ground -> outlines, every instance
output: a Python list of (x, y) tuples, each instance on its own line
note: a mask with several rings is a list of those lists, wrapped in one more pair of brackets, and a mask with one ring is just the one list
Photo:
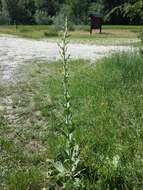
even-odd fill
[[(118, 25), (112, 26), (104, 25), (103, 28), (102, 34), (99, 34), (97, 30), (92, 36), (90, 36), (89, 31), (89, 26), (74, 26), (75, 30), (70, 32), (69, 32), (71, 40), (74, 43), (88, 43), (102, 45), (118, 45), (116, 44), (122, 45), (126, 45), (130, 44), (139, 45), (139, 43), (138, 34), (143, 27), (143, 26), (126, 26)], [(57, 41), (61, 35), (61, 32), (56, 32), (59, 31), (52, 26), (41, 26), (37, 25), (39, 26), (18, 26), (18, 29), (14, 26), (0, 26), (0, 33), (11, 34), (17, 35), (22, 37), (31, 38), (37, 39), (46, 38), (51, 41)]]
[[(21, 72), (18, 68), (22, 65), (35, 61), (43, 61), (47, 60), (52, 61), (58, 60), (60, 57), (58, 44), (54, 42), (48, 42), (44, 40), (38, 40), (24, 39), (19, 37), (15, 37), (7, 35), (2, 35), (4, 36), (0, 36), (0, 60), (1, 64), (0, 69), (0, 83), (9, 83), (14, 82), (20, 79), (21, 77)], [(109, 45), (107, 46), (103, 45), (97, 46), (99, 45), (80, 44), (72, 43), (74, 44), (69, 44), (69, 54), (70, 52), (71, 59), (84, 59), (89, 60), (94, 62), (98, 59), (108, 55), (114, 52), (121, 51), (126, 51), (132, 48), (129, 46)]]
[[(76, 126), (78, 127), (76, 137), (81, 149), (82, 166), (84, 166), (85, 172), (81, 173), (84, 178), (84, 183), (87, 190), (100, 189), (115, 189), (119, 190), (123, 189), (140, 190), (142, 186), (143, 176), (142, 168), (143, 164), (142, 160), (143, 150), (142, 132), (143, 112), (142, 113), (143, 99), (142, 93), (143, 85), (143, 65), (143, 57), (138, 52), (138, 47), (131, 48), (132, 42), (138, 42), (137, 34), (138, 36), (139, 27), (128, 27), (119, 27), (105, 27), (106, 34), (89, 37), (87, 31), (83, 30), (71, 32), (73, 43), (69, 45), (69, 51), (72, 58), (79, 58), (70, 62), (70, 92), (72, 97), (73, 113), (73, 119)], [(62, 104), (63, 99), (62, 80), (62, 70), (61, 63), (57, 62), (59, 58), (57, 42), (55, 42), (58, 38), (54, 37), (41, 40), (39, 38), (43, 33), (43, 27), (42, 32), (35, 31), (34, 35), (39, 40), (24, 39), (20, 36), (28, 37), (32, 36), (33, 26), (29, 33), (29, 28), (23, 31), (27, 26), (17, 29), (6, 27), (0, 29), (2, 33), (14, 34), (14, 29), (19, 38), (3, 34), (0, 37), (0, 141), (0, 189), (5, 190), (38, 190), (46, 186), (56, 186), (56, 184), (51, 184), (46, 178), (49, 167), (46, 160), (55, 158), (63, 142), (60, 141), (58, 129), (62, 124)], [(125, 50), (126, 53), (115, 54), (111, 56), (112, 52), (116, 53), (120, 50)], [(100, 42), (100, 45), (94, 44)], [(80, 60), (85, 58), (89, 60)], [(107, 58), (103, 58), (106, 54)]]

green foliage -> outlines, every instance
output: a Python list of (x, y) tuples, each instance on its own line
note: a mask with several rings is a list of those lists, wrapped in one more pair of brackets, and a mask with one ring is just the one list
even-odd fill
[(7, 10), (9, 13), (11, 21), (11, 24), (17, 23), (18, 24), (30, 24), (34, 22), (33, 17), (35, 10), (34, 0), (6, 0), (5, 2), (7, 6)]
[(24, 190), (28, 189), (35, 190), (39, 190), (41, 186), (42, 177), (43, 177), (40, 172), (41, 171), (39, 171), (35, 168), (31, 168), (30, 170), (28, 169), (19, 169), (10, 174), (7, 178), (7, 183), (9, 187), (9, 190)]
[(1, 13), (0, 14), (0, 25), (6, 25), (10, 23), (10, 21), (9, 17), (5, 16)]
[(88, 3), (91, 1), (83, 0), (68, 0), (66, 1), (70, 8), (71, 9), (72, 19), (75, 24), (80, 24), (87, 23), (88, 19), (88, 9), (90, 4)]
[(116, 22), (121, 22), (126, 23), (124, 22), (135, 24), (142, 24), (143, 22), (143, 4), (142, 0), (137, 0), (133, 2), (132, 1), (126, 2), (122, 1), (124, 2), (119, 2), (119, 4), (114, 6), (106, 15), (105, 20), (107, 20), (111, 22), (111, 21)]
[(57, 0), (35, 0), (35, 3), (36, 9), (46, 12), (48, 16), (49, 16), (53, 17), (58, 11), (60, 7), (61, 3), (64, 3), (64, 0), (59, 0), (61, 1)]
[(44, 36), (47, 37), (58, 37), (58, 32), (56, 28), (54, 26), (53, 28), (49, 28), (48, 30), (44, 32)]
[[(85, 64), (81, 61), (71, 64), (71, 69), (70, 91), (73, 97), (72, 101), (73, 109), (73, 120), (76, 126), (78, 122), (80, 126), (77, 131), (76, 134), (81, 150), (81, 161), (80, 170), (84, 169), (79, 176), (85, 189), (89, 190), (94, 189), (108, 189), (112, 190), (117, 189), (117, 190), (126, 189), (128, 190), (141, 189), (143, 176), (142, 168), (143, 164), (140, 158), (142, 157), (143, 151), (142, 147), (143, 143), (142, 138), (142, 130), (143, 114), (142, 110), (143, 102), (142, 92), (143, 88), (142, 84), (143, 78), (143, 61), (142, 56), (133, 53), (131, 54), (125, 54), (115, 55), (110, 58), (106, 58), (98, 64), (94, 65), (89, 65)], [(55, 97), (55, 101), (57, 101), (61, 91), (59, 87), (59, 78), (57, 74), (55, 79), (55, 77), (48, 82), (53, 84), (50, 87), (50, 92), (52, 97)], [(63, 146), (63, 142), (60, 138), (57, 142), (55, 142), (54, 147)], [(56, 122), (61, 123), (62, 121), (62, 117), (55, 114)], [(59, 152), (57, 147), (54, 153)], [(61, 111), (59, 106), (59, 110), (57, 107), (57, 112)], [(58, 136), (58, 132), (54, 135)]]
[(52, 18), (51, 17), (47, 15), (47, 13), (43, 11), (37, 10), (34, 16), (35, 18), (35, 22), (38, 24), (42, 25), (43, 23), (43, 25), (46, 24), (52, 24)]
[(54, 24), (57, 30), (62, 30), (64, 29), (64, 25), (63, 23), (65, 22), (63, 22), (66, 16), (67, 16), (69, 21), (68, 24), (69, 30), (74, 30), (74, 25), (72, 21), (72, 15), (70, 7), (67, 5), (63, 5), (60, 10), (58, 14), (53, 18)]
[(133, 4), (126, 3), (124, 6), (124, 16), (125, 16), (130, 19), (131, 23), (139, 24), (143, 24), (143, 1), (141, 0), (139, 0)]
[(95, 4), (95, 2), (90, 4), (89, 9), (89, 14), (91, 13), (95, 13), (98, 14), (103, 15), (104, 6), (102, 2), (101, 1), (97, 2)]
[[(89, 20), (88, 15), (92, 12), (96, 13), (101, 14), (106, 17), (108, 14), (109, 20), (107, 21), (111, 24), (142, 24), (143, 14), (142, 12), (143, 6), (142, 0), (134, 0), (136, 1), (128, 0), (121, 0), (117, 1), (109, 0), (108, 1), (104, 0), (98, 0), (94, 1), (90, 0), (0, 0), (0, 12), (3, 12), (4, 18), (8, 18), (11, 24), (17, 23), (18, 24), (32, 24), (37, 23), (44, 24), (42, 23), (48, 24), (52, 22), (51, 18), (55, 17), (58, 19), (57, 15), (61, 17), (62, 11), (61, 7), (66, 7), (62, 10), (64, 10), (68, 7), (67, 15), (66, 16), (70, 17), (71, 21), (75, 24), (87, 24)], [(10, 23), (5, 21), (6, 23)], [(3, 22), (0, 23), (3, 24)]]
[(7, 5), (6, 1), (2, 0), (2, 6), (0, 12), (0, 24), (9, 24), (10, 22), (10, 17)]

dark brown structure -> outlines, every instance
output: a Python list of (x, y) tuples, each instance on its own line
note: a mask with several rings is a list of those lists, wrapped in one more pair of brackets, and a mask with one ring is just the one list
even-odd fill
[(99, 29), (101, 34), (102, 30), (102, 17), (94, 14), (90, 14), (91, 26), (90, 30), (90, 34), (92, 34), (92, 30), (95, 29)]

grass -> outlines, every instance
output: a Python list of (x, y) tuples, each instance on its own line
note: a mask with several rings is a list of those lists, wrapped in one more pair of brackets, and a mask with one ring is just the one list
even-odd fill
[[(16, 26), (0, 26), (0, 33), (3, 34), (17, 35), (17, 36), (29, 38), (38, 39), (48, 37), (53, 37), (58, 36), (58, 34), (54, 28), (53, 26), (47, 26), (33, 25), (29, 26), (23, 25), (19, 25), (16, 29)], [(51, 34), (55, 33), (54, 34), (54, 35)], [(50, 34), (49, 36), (47, 35)]]
[[(76, 138), (81, 150), (81, 163), (80, 167), (85, 169), (80, 176), (83, 184), (83, 189), (92, 190), (141, 190), (143, 185), (143, 163), (142, 159), (143, 155), (143, 130), (142, 126), (143, 120), (143, 56), (136, 53), (130, 54), (117, 54), (99, 61), (97, 64), (91, 64), (84, 60), (71, 61), (70, 68), (71, 73), (70, 78), (70, 92), (72, 96), (73, 114), (73, 118), (74, 124), (79, 127), (76, 133)], [(20, 83), (15, 86), (1, 86), (0, 94), (1, 98), (9, 96), (12, 100), (13, 113), (14, 121), (6, 114), (4, 109), (1, 108), (0, 133), (0, 163), (0, 189), (17, 190), (38, 190), (46, 186), (52, 189), (58, 189), (59, 184), (55, 184), (55, 180), (46, 179), (47, 171), (49, 171), (49, 167), (46, 160), (55, 158), (61, 146), (62, 149), (63, 143), (59, 137), (59, 129), (63, 124), (62, 109), (63, 96), (62, 93), (62, 71), (60, 63), (48, 64), (33, 64), (29, 69), (30, 75), (27, 83)]]
[[(70, 32), (71, 37), (71, 41), (74, 43), (88, 43), (102, 45), (110, 45), (114, 44), (119, 45), (129, 45), (133, 44), (135, 45), (139, 45), (138, 34), (143, 27), (141, 26), (118, 26), (120, 25), (110, 26), (104, 25), (103, 28), (103, 32), (102, 34), (94, 33), (91, 37), (89, 34), (89, 26), (84, 26), (80, 25), (82, 26), (75, 26), (75, 30)], [(16, 35), (22, 37), (37, 39), (46, 38), (51, 41), (57, 41), (58, 38), (59, 40), (60, 33), (53, 27), (55, 26), (50, 26), (42, 25), (44, 26), (39, 25), (25, 26), (20, 25), (16, 30), (16, 26), (0, 26), (0, 33), (3, 34), (7, 34)]]

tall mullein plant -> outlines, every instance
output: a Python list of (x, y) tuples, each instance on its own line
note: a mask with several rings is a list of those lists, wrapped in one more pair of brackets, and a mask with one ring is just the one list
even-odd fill
[(72, 146), (74, 140), (73, 135), (73, 130), (72, 115), (70, 99), (69, 86), (69, 66), (68, 68), (69, 63), (69, 59), (70, 55), (68, 53), (68, 42), (69, 44), (68, 35), (68, 24), (67, 17), (65, 23), (65, 28), (61, 44), (59, 44), (60, 52), (62, 60), (63, 72), (63, 82), (64, 100), (64, 117), (66, 129), (65, 127), (64, 131), (65, 137), (66, 137), (68, 141), (67, 142), (69, 147)]
[(62, 159), (59, 160), (54, 162), (54, 167), (56, 170), (58, 179), (62, 185), (62, 188), (68, 190), (80, 189), (81, 185), (81, 181), (79, 176), (81, 172), (79, 168), (80, 159), (79, 148), (78, 144), (74, 136), (76, 128), (73, 124), (72, 117), (71, 104), (70, 99), (71, 101), (69, 90), (69, 59), (70, 55), (68, 53), (68, 42), (69, 44), (68, 35), (68, 21), (66, 17), (64, 32), (61, 45), (59, 43), (60, 52), (62, 60), (63, 72), (63, 80), (64, 100), (64, 125), (61, 131), (61, 138), (65, 138), (64, 139), (65, 144), (63, 152)]

